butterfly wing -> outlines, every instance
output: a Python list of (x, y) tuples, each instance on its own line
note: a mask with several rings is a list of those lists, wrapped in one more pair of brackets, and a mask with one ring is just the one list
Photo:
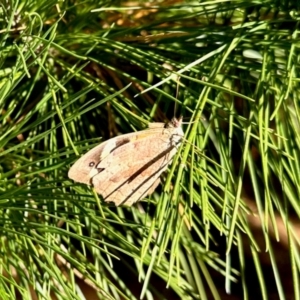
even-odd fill
[[(98, 194), (102, 195), (105, 201), (109, 202), (113, 202), (117, 205), (123, 204), (130, 205), (152, 193), (159, 183), (161, 173), (165, 170), (175, 154), (177, 150), (176, 146), (183, 135), (179, 136), (174, 130), (168, 130), (164, 129), (155, 133), (153, 132), (146, 137), (126, 144), (119, 147), (114, 150), (96, 166), (99, 173), (92, 178), (92, 183)], [(174, 142), (174, 136), (176, 136), (176, 141)]]
[[(152, 124), (155, 129), (151, 129), (143, 130), (138, 132), (134, 132), (115, 137), (104, 142), (95, 147), (89, 151), (76, 161), (74, 165), (70, 169), (68, 173), (68, 177), (74, 181), (86, 184), (91, 184), (91, 178), (96, 175), (99, 171), (95, 168), (99, 163), (99, 162), (107, 156), (113, 151), (117, 148), (125, 144), (145, 137), (149, 135), (149, 130), (152, 132), (159, 131), (164, 127), (164, 123), (150, 123), (148, 128), (152, 128)], [(156, 124), (155, 127), (153, 124)]]
[(74, 181), (86, 184), (91, 184), (91, 178), (99, 172), (96, 168), (100, 161), (110, 154), (113, 150), (125, 144), (130, 142), (130, 137), (135, 133), (131, 133), (126, 135), (116, 137), (108, 140), (104, 142), (93, 148), (76, 161), (74, 165), (70, 169), (68, 173), (68, 177)]

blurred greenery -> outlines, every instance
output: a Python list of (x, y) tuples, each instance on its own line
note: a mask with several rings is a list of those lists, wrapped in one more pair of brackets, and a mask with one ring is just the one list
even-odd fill
[[(299, 277), (300, 155), (299, 31), (299, 1), (121, 1), (28, 1), (2, 0), (0, 4), (0, 113), (0, 188), (1, 268), (0, 277), (1, 299), (128, 299), (278, 299), (300, 299)], [(89, 187), (73, 182), (67, 178), (68, 169), (79, 156), (102, 141), (120, 134), (144, 129), (149, 122), (165, 122), (175, 115), (184, 117), (185, 138), (172, 165), (162, 179), (163, 183), (154, 194), (131, 207), (119, 207), (106, 203)]]

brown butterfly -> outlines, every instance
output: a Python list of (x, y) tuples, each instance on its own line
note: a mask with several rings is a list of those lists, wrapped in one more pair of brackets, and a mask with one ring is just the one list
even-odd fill
[(160, 175), (166, 170), (174, 155), (175, 155), (184, 135), (181, 125), (182, 118), (178, 119), (173, 118), (168, 124), (160, 123), (150, 123), (148, 129), (115, 137), (104, 142), (89, 151), (80, 158), (70, 169), (67, 176), (74, 181), (92, 185), (98, 194), (100, 194), (106, 202), (114, 202), (117, 206), (123, 204), (129, 206), (145, 197), (153, 192), (160, 182)]

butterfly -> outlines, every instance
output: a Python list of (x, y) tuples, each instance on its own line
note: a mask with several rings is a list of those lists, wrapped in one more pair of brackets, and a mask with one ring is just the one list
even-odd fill
[(184, 135), (181, 125), (182, 119), (173, 118), (170, 123), (150, 123), (148, 129), (118, 136), (110, 139), (100, 144), (89, 151), (76, 161), (70, 169), (68, 173), (68, 177), (77, 182), (92, 185), (97, 193), (101, 195), (106, 202), (113, 202), (117, 206), (123, 204), (129, 206), (151, 194), (160, 183), (160, 176), (167, 168), (176, 153)]

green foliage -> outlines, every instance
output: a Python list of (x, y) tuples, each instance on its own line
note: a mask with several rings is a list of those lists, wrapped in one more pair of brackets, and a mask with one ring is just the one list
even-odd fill
[[(280, 299), (299, 299), (299, 234), (296, 227), (300, 214), (300, 126), (298, 64), (298, 2), (260, 1), (172, 1), (141, 2), (99, 1), (23, 1), (4, 0), (0, 7), (1, 40), (0, 67), (0, 198), (1, 257), (0, 288), (1, 299), (30, 299), (34, 293), (39, 299), (82, 299), (83, 294), (89, 299), (124, 299), (224, 299), (224, 290), (244, 299), (255, 296), (266, 299), (272, 295)], [(152, 196), (129, 208), (107, 204), (89, 187), (71, 182), (67, 177), (68, 169), (77, 157), (103, 140), (120, 134), (143, 129), (149, 121), (165, 121), (173, 116), (175, 106), (177, 116), (183, 115), (188, 124), (184, 126), (185, 139), (161, 187)], [(288, 268), (281, 274), (281, 258), (275, 250), (284, 244)], [(269, 286), (262, 259), (269, 260), (274, 289)], [(256, 291), (252, 290), (249, 281), (249, 265), (255, 270), (251, 276), (256, 278)], [(88, 288), (95, 294), (87, 296)]]

